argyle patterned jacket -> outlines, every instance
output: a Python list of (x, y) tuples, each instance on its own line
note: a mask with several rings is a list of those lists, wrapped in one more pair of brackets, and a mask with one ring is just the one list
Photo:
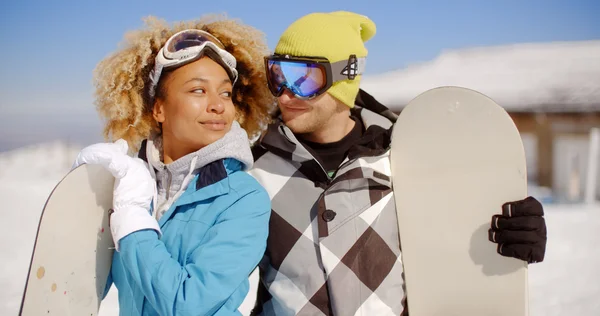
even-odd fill
[(281, 121), (271, 125), (254, 147), (255, 164), (250, 173), (267, 189), (272, 201), (270, 228), (266, 253), (259, 266), (261, 279), (254, 315), (403, 315), (406, 302), (396, 213), (391, 186), (389, 152), (391, 131), (396, 115), (361, 90), (351, 114), (361, 119), (365, 127), (363, 137), (357, 140), (334, 175), (330, 178), (320, 164)]

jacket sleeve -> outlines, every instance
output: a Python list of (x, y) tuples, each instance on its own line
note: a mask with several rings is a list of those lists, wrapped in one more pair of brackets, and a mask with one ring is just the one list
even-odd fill
[(188, 263), (183, 266), (177, 261), (173, 259), (156, 232), (152, 230), (145, 230), (132, 233), (120, 241), (121, 253), (124, 267), (134, 282), (138, 284), (149, 303), (162, 315), (211, 315), (218, 311), (238, 287), (247, 279), (262, 257), (266, 248), (270, 211), (270, 199), (265, 190), (261, 187), (243, 194), (231, 190), (230, 195), (237, 195), (233, 204), (220, 215), (216, 222), (207, 232), (202, 243), (189, 256)]

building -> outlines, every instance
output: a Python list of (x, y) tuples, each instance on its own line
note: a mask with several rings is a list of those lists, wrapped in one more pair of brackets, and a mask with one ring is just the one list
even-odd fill
[[(550, 188), (555, 199), (566, 201), (582, 201), (586, 187), (589, 164), (600, 157), (590, 157), (590, 133), (594, 127), (600, 128), (600, 40), (593, 41), (518, 44), (494, 47), (483, 47), (446, 51), (431, 61), (410, 66), (404, 69), (382, 74), (363, 77), (362, 88), (398, 113), (412, 99), (426, 90), (441, 86), (462, 86), (482, 92), (500, 104), (513, 119), (522, 136), (527, 158), (529, 184)], [(600, 182), (597, 186), (596, 195), (600, 200)], [(595, 179), (600, 179), (600, 170)]]

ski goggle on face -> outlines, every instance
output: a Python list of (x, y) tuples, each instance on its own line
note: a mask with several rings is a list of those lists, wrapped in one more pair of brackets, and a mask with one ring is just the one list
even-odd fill
[(159, 51), (155, 59), (155, 65), (150, 74), (151, 84), (149, 92), (151, 97), (154, 97), (156, 88), (162, 72), (165, 70), (176, 68), (192, 62), (198, 59), (206, 49), (210, 49), (217, 55), (225, 69), (230, 76), (233, 85), (237, 79), (238, 75), (236, 68), (236, 60), (234, 56), (225, 50), (224, 46), (216, 37), (209, 33), (201, 30), (193, 29), (188, 29), (179, 32), (170, 37), (165, 44)]
[(300, 99), (308, 100), (316, 97), (324, 93), (336, 82), (344, 80), (354, 80), (356, 76), (362, 74), (366, 62), (366, 58), (358, 58), (354, 55), (350, 55), (348, 59), (332, 63), (327, 59), (322, 57), (297, 57), (286, 55), (273, 55), (265, 58), (265, 63), (268, 85), (271, 92), (275, 97), (281, 96), (285, 88)]

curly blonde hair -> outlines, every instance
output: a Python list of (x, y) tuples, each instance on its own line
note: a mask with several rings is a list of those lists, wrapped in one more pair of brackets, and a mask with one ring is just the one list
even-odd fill
[(151, 16), (144, 19), (146, 28), (126, 33), (123, 47), (100, 62), (94, 71), (95, 103), (98, 113), (105, 121), (103, 135), (108, 140), (125, 139), (132, 150), (138, 150), (142, 140), (148, 138), (152, 132), (159, 132), (158, 126), (152, 115), (153, 102), (147, 90), (150, 85), (149, 75), (154, 66), (155, 56), (171, 35), (185, 29), (198, 29), (206, 31), (218, 38), (224, 45), (226, 50), (236, 57), (239, 76), (233, 90), (233, 101), (236, 107), (238, 120), (247, 133), (250, 139), (257, 137), (270, 121), (272, 112), (276, 109), (276, 100), (268, 90), (264, 68), (263, 59), (269, 52), (263, 33), (256, 29), (233, 19), (229, 19), (221, 15), (208, 15), (194, 21), (179, 22), (170, 26), (163, 20)]

